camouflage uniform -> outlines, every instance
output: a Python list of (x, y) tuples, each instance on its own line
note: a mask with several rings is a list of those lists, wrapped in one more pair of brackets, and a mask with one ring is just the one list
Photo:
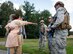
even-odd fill
[[(54, 35), (51, 42), (52, 42), (52, 44), (50, 48), (51, 48), (51, 54), (66, 54), (66, 37), (68, 34), (68, 30), (66, 29), (61, 30), (59, 29), (55, 29)], [(56, 13), (54, 17), (57, 17), (56, 21), (54, 23), (51, 27), (51, 30), (53, 28), (57, 28), (64, 20), (64, 14), (66, 10), (64, 7), (59, 7), (56, 11)]]
[(46, 38), (47, 34), (46, 29), (48, 27), (44, 24), (40, 26), (40, 30), (39, 35), (40, 33), (39, 38), (39, 49), (44, 49), (46, 45)]

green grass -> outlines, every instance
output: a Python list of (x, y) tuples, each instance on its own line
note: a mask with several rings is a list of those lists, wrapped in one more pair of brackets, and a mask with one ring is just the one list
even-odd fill
[(1, 45), (0, 46), (0, 50), (6, 50), (6, 47)]
[(69, 39), (67, 39), (67, 46), (66, 51), (67, 49), (67, 54), (73, 54), (73, 39), (71, 38)]
[(45, 50), (40, 52), (38, 47), (39, 43), (38, 45), (38, 39), (27, 39), (25, 40), (24, 41), (23, 48), (23, 52), (28, 53), (29, 52), (31, 54), (48, 54), (49, 52), (47, 51), (49, 51), (47, 46)]
[(3, 41), (7, 40), (5, 39), (7, 38), (0, 38), (0, 42)]
[[(43, 51), (39, 51), (38, 46), (38, 39), (25, 39), (22, 47), (24, 49), (22, 49), (24, 53), (33, 54), (49, 54), (48, 46), (45, 47), (47, 48)], [(67, 51), (67, 54), (73, 54), (73, 39), (71, 38), (72, 39), (67, 39), (67, 49), (66, 47)], [(7, 49), (3, 46), (0, 46), (0, 49), (5, 50)], [(5, 39), (2, 40), (0, 37), (0, 41), (4, 41)]]

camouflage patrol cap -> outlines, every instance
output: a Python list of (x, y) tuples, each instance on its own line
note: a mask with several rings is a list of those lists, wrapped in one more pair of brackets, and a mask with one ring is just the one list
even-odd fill
[(40, 24), (42, 21), (44, 24), (44, 20), (40, 20)]
[(57, 5), (61, 5), (59, 6), (64, 7), (64, 3), (60, 1), (56, 2), (57, 3), (53, 6), (56, 7)]

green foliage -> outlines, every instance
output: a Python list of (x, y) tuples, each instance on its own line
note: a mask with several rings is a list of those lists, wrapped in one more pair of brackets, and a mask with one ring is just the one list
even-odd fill
[[(39, 14), (34, 12), (36, 12), (35, 9), (34, 4), (30, 4), (28, 1), (24, 1), (23, 9), (25, 12), (25, 20), (38, 23), (38, 19), (40, 17), (36, 15)], [(39, 32), (35, 29), (37, 29), (37, 26), (32, 25), (28, 25), (24, 28), (26, 28), (27, 37), (30, 38), (37, 38), (35, 35)], [(36, 33), (36, 31), (37, 31), (37, 32)], [(38, 35), (37, 34), (37, 36), (38, 36)]]
[(47, 20), (48, 17), (52, 15), (51, 14), (48, 10), (45, 10), (41, 12), (41, 17), (43, 17), (45, 22), (45, 24), (49, 25), (47, 24), (49, 24)]
[(0, 16), (3, 18), (1, 19), (7, 21), (9, 17), (10, 14), (14, 13), (13, 3), (9, 1), (8, 2), (4, 2), (1, 6), (1, 15)]
[[(33, 26), (29, 25), (25, 27), (26, 29), (28, 39), (29, 38), (37, 38), (39, 36), (39, 23), (40, 19), (38, 18), (44, 17), (45, 23), (47, 23), (48, 25), (47, 18), (51, 15), (50, 12), (47, 10), (45, 10), (40, 13), (38, 12), (40, 11), (35, 11), (35, 9), (34, 4), (30, 4), (28, 1), (24, 1), (23, 9), (25, 12), (25, 17), (26, 19), (25, 20), (33, 22), (38, 23), (38, 25), (37, 26)], [(37, 34), (37, 37), (36, 36)]]
[(41, 16), (45, 19), (46, 19), (50, 16), (51, 16), (50, 12), (47, 10), (45, 10), (41, 12)]
[(15, 14), (15, 13), (21, 16), (22, 18), (22, 15), (24, 19), (25, 17), (25, 20), (33, 22), (38, 23), (38, 25), (37, 26), (33, 25), (29, 25), (25, 26), (26, 32), (28, 38), (38, 38), (39, 37), (39, 22), (41, 17), (43, 17), (45, 21), (45, 22), (48, 26), (47, 18), (49, 18), (47, 17), (51, 15), (49, 11), (48, 10), (44, 10), (40, 12), (41, 11), (36, 11), (33, 3), (32, 5), (30, 2), (26, 1), (24, 1), (24, 5), (21, 6), (24, 8), (22, 8), (25, 12), (25, 14), (23, 16), (21, 9), (16, 10), (16, 8), (15, 10), (13, 6), (14, 4), (10, 1), (8, 1), (3, 3), (2, 4), (0, 8), (0, 25), (4, 26), (3, 27), (1, 30), (0, 28), (0, 36), (4, 36), (5, 34), (5, 28), (4, 28), (8, 21), (9, 19), (9, 15), (11, 14)]
[(23, 16), (22, 13), (21, 9), (17, 9), (19, 10), (15, 10), (15, 14), (18, 14), (19, 16)]
[(31, 17), (31, 12), (33, 12), (35, 7), (34, 8), (34, 4), (30, 4), (28, 1), (24, 1), (23, 10), (25, 11), (25, 15), (27, 20)]
[(5, 29), (4, 28), (7, 23), (8, 19), (9, 19), (9, 15), (13, 13), (14, 13), (13, 3), (9, 1), (7, 2), (2, 3), (0, 9), (1, 9), (0, 14), (0, 23), (2, 26), (2, 31), (1, 29), (2, 33), (0, 34), (5, 35)]
[(21, 10), (15, 10), (13, 6), (13, 3), (11, 1), (7, 1), (7, 2), (2, 3), (0, 9), (0, 25), (2, 25), (2, 29), (0, 29), (0, 36), (4, 36), (5, 34), (5, 28), (4, 28), (7, 23), (9, 19), (10, 14), (12, 14), (16, 13), (20, 15), (21, 17), (22, 15), (22, 14)]

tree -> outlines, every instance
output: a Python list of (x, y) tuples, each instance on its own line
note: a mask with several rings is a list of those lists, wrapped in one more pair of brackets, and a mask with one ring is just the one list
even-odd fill
[(21, 9), (17, 9), (19, 10), (15, 10), (15, 14), (17, 14), (22, 17), (23, 15)]
[[(35, 10), (34, 4), (30, 4), (28, 1), (24, 1), (24, 5), (22, 5), (23, 9), (25, 12), (25, 18), (24, 16), (25, 20), (35, 22), (33, 20), (36, 18), (33, 18), (34, 14), (32, 14)], [(35, 26), (33, 25), (29, 26), (31, 25), (26, 25), (28, 26), (25, 26), (27, 37), (28, 38), (34, 38), (34, 30)], [(32, 29), (31, 30), (31, 28), (32, 28)]]
[(45, 20), (47, 18), (52, 14), (48, 11), (48, 10), (45, 10), (40, 13), (42, 18), (43, 16)]
[(43, 16), (43, 20), (44, 19), (46, 24), (48, 25), (47, 19), (50, 15), (51, 17), (51, 13), (47, 10), (42, 11), (40, 14), (42, 18)]
[(30, 21), (38, 23), (38, 25), (37, 26), (31, 25), (33, 26), (28, 25), (29, 27), (27, 31), (28, 32), (30, 33), (26, 35), (30, 36), (27, 38), (38, 38), (39, 36), (39, 19), (40, 15), (39, 11), (33, 11), (35, 12), (31, 13), (31, 16)]
[(7, 2), (2, 3), (0, 9), (0, 25), (3, 25), (2, 30), (0, 28), (0, 35), (3, 36), (4, 36), (5, 32), (5, 29), (4, 28), (7, 23), (9, 19), (9, 15), (11, 14), (15, 14), (15, 13), (21, 16), (24, 16), (22, 17), (26, 19), (25, 20), (38, 23), (38, 25), (37, 26), (31, 25), (32, 26), (29, 25), (25, 26), (27, 37), (28, 38), (38, 38), (39, 34), (39, 23), (40, 19), (39, 18), (43, 17), (47, 25), (47, 18), (51, 15), (49, 11), (47, 10), (41, 11), (43, 12), (37, 11), (35, 9), (34, 4), (30, 4), (28, 1), (24, 1), (24, 5), (22, 5), (22, 9), (25, 11), (25, 15), (22, 14), (21, 7), (17, 10), (18, 9), (14, 9), (13, 4), (11, 1), (7, 1)]
[(24, 5), (21, 6), (23, 6), (23, 10), (27, 13), (25, 13), (25, 18), (28, 20), (31, 16), (32, 11), (33, 13), (35, 6), (34, 8), (34, 4), (30, 4), (28, 1), (24, 1)]
[(4, 2), (1, 6), (1, 10), (2, 10), (1, 12), (1, 16), (3, 21), (5, 20), (7, 22), (9, 18), (9, 15), (13, 13), (14, 13), (13, 3), (10, 1), (6, 2)]
[(2, 3), (0, 9), (1, 7), (0, 18), (0, 23), (3, 27), (2, 28), (2, 32), (3, 30), (2, 34), (4, 37), (5, 31), (5, 29), (4, 28), (8, 21), (9, 17), (10, 14), (14, 13), (13, 3), (11, 1), (7, 1), (7, 2)]

